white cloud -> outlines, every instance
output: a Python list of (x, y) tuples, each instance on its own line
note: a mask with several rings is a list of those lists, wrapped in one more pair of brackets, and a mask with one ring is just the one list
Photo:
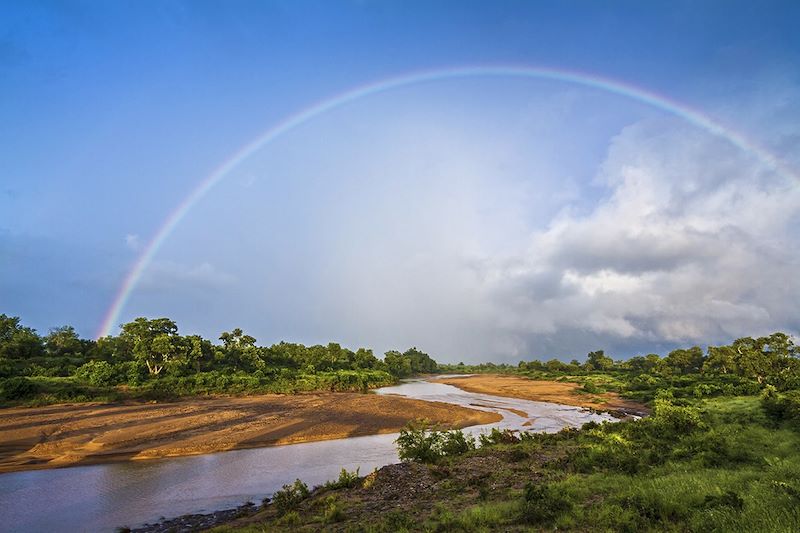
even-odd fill
[[(798, 227), (791, 223), (800, 216), (800, 186), (790, 178), (766, 173), (758, 161), (720, 140), (678, 125), (665, 131), (645, 122), (625, 129), (612, 144), (598, 181), (609, 185), (608, 196), (588, 215), (574, 216), (566, 212), (554, 220), (546, 230), (534, 234), (532, 252), (527, 257), (528, 270), (511, 269), (493, 273), (493, 277), (515, 286), (536, 285), (536, 279), (561, 277), (561, 285), (576, 288), (578, 293), (565, 292), (545, 300), (537, 296), (535, 287), (524, 311), (515, 306), (497, 305), (534, 318), (547, 313), (555, 335), (574, 335), (576, 331), (590, 331), (620, 338), (654, 339), (677, 343), (703, 343), (776, 329), (796, 328), (800, 301), (800, 285), (794, 280), (800, 264)], [(535, 352), (538, 330), (519, 321), (514, 333), (525, 340), (526, 349)]]

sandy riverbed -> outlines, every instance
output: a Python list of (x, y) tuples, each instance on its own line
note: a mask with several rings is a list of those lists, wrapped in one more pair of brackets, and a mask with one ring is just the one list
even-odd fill
[(435, 379), (436, 382), (452, 385), (468, 392), (485, 394), (583, 407), (606, 411), (616, 411), (632, 414), (645, 414), (649, 411), (645, 406), (619, 397), (616, 393), (588, 394), (579, 392), (581, 385), (574, 383), (551, 381), (542, 381), (532, 380), (516, 376), (487, 374), (483, 375), (460, 376)]
[(397, 432), (410, 420), (423, 418), (446, 427), (458, 428), (501, 420), (500, 415), (447, 404), (372, 394), (342, 393), (201, 398), (161, 404), (81, 404), (59, 405), (36, 408), (0, 409), (0, 472), (14, 471), (210, 453), (220, 451), (376, 434)]

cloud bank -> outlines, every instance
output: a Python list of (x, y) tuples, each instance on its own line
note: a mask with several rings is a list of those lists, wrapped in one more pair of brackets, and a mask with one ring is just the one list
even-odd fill
[[(447, 361), (513, 361), (533, 357), (581, 358), (591, 349), (604, 348), (621, 357), (680, 345), (725, 342), (738, 336), (800, 329), (800, 285), (794, 280), (800, 264), (800, 183), (774, 173), (729, 143), (666, 116), (646, 116), (619, 127), (608, 125), (610, 140), (597, 159), (580, 155), (581, 137), (570, 146), (569, 132), (579, 132), (579, 110), (566, 105), (562, 113), (541, 113), (544, 102), (525, 117), (494, 110), (493, 122), (473, 123), (455, 104), (455, 112), (421, 115), (396, 104), (394, 116), (383, 112), (377, 128), (368, 104), (356, 118), (333, 116), (253, 159), (228, 180), (233, 185), (215, 192), (176, 235), (145, 283), (160, 291), (138, 291), (127, 311), (160, 309), (212, 337), (225, 327), (242, 326), (265, 343), (286, 339), (307, 342), (335, 341), (382, 350), (416, 345)], [(170, 286), (189, 283), (213, 292), (213, 307), (200, 313), (170, 297)], [(782, 122), (776, 145), (798, 145), (797, 129)], [(194, 270), (176, 265), (206, 265)]]

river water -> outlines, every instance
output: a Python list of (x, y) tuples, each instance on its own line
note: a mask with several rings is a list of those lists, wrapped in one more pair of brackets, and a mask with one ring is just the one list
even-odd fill
[[(118, 526), (134, 526), (184, 514), (214, 511), (238, 506), (248, 501), (257, 502), (299, 477), (311, 487), (336, 478), (343, 467), (350, 471), (359, 468), (362, 475), (379, 467), (398, 462), (394, 441), (398, 434), (387, 434), (264, 448), (237, 450), (206, 455), (0, 474), (0, 532), (66, 531), (75, 532), (113, 531)], [(450, 403), (500, 413), (505, 417), (497, 423), (465, 429), (473, 435), (494, 428), (551, 432), (590, 421), (614, 420), (611, 416), (575, 407), (471, 393), (435, 381), (411, 380), (399, 385), (376, 390), (377, 394), (395, 394), (413, 398)]]

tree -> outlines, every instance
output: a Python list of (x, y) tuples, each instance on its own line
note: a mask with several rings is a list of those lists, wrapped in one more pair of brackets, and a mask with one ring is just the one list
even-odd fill
[(46, 352), (49, 357), (78, 357), (83, 356), (87, 345), (92, 343), (80, 339), (75, 330), (72, 326), (64, 326), (56, 328), (52, 328), (44, 339)]
[(649, 354), (646, 356), (637, 356), (633, 357), (627, 361), (628, 368), (633, 371), (639, 373), (650, 373), (657, 367), (660, 361), (660, 357), (656, 354)]
[(401, 378), (411, 376), (413, 372), (411, 361), (398, 351), (393, 350), (385, 353), (384, 358), (384, 363), (386, 364), (388, 372), (393, 375)]
[(436, 372), (438, 368), (437, 364), (428, 354), (421, 351), (414, 347), (407, 350), (402, 355), (410, 360), (413, 373), (429, 373)]
[(35, 357), (41, 357), (44, 353), (44, 346), (41, 338), (33, 328), (21, 326), (19, 317), (10, 317), (4, 314), (0, 314), (0, 359), (23, 360), (28, 360)]
[(701, 370), (705, 373), (722, 373), (720, 374), (737, 373), (738, 369), (736, 363), (736, 350), (731, 346), (721, 346), (719, 347), (709, 346), (707, 352), (707, 356)]
[(245, 348), (254, 346), (256, 342), (255, 338), (249, 335), (244, 334), (242, 329), (236, 328), (231, 332), (224, 332), (220, 335), (219, 339), (223, 341), (223, 345), (228, 349), (235, 348)]
[(236, 328), (231, 332), (223, 332), (219, 337), (223, 343), (222, 358), (225, 363), (231, 366), (235, 369), (239, 369), (253, 371), (258, 369), (264, 365), (255, 346), (256, 338), (246, 334), (240, 328)]
[(703, 351), (699, 346), (695, 346), (688, 349), (676, 349), (669, 353), (665, 360), (666, 364), (673, 369), (683, 374), (694, 373), (699, 372), (703, 365)]
[(166, 318), (150, 319), (139, 317), (133, 321), (122, 325), (121, 337), (131, 343), (134, 359), (145, 363), (151, 375), (159, 375), (167, 363), (181, 354), (179, 339), (177, 333), (178, 329), (174, 321)]
[(380, 362), (374, 355), (372, 349), (359, 348), (354, 355), (354, 364), (356, 368), (363, 369), (375, 369), (380, 366)]
[(613, 360), (609, 357), (605, 355), (603, 350), (599, 350), (591, 352), (587, 355), (587, 363), (591, 365), (593, 369), (604, 371), (608, 370), (612, 368), (614, 364)]

